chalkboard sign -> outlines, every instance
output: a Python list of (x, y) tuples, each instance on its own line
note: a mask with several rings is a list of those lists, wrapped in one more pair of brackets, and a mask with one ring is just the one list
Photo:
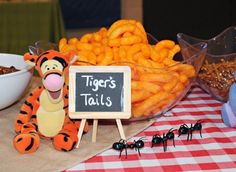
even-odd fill
[(71, 66), (69, 70), (69, 115), (71, 118), (98, 119), (125, 119), (130, 118), (131, 114), (131, 72), (129, 66)]

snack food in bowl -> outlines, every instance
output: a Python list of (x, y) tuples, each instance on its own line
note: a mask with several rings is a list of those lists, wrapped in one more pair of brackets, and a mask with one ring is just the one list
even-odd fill
[(18, 100), (22, 96), (30, 81), (32, 77), (33, 72), (33, 68), (28, 66), (24, 61), (23, 56), (19, 55), (10, 54), (6, 54), (0, 53), (0, 64), (2, 71), (0, 75), (0, 110), (5, 108), (9, 106)]
[(208, 44), (208, 48), (205, 60), (200, 70), (197, 80), (200, 86), (213, 97), (217, 100), (224, 102), (228, 101), (228, 96), (229, 88), (234, 81), (234, 71), (236, 71), (236, 27), (229, 27), (221, 33), (215, 37), (208, 40), (205, 40), (197, 38), (181, 33), (178, 34), (178, 39), (185, 42), (189, 43), (194, 44), (201, 42), (205, 42)]
[[(180, 46), (171, 40), (162, 40), (158, 42), (151, 35), (146, 33), (141, 23), (134, 20), (117, 20), (109, 29), (101, 28), (98, 32), (85, 34), (80, 39), (76, 38), (72, 38), (68, 40), (66, 38), (62, 38), (59, 43), (59, 48), (60, 52), (65, 53), (72, 51), (77, 51), (79, 58), (75, 65), (103, 65), (101, 66), (113, 65), (130, 66), (132, 72), (131, 77), (132, 81), (131, 85), (132, 89), (132, 116), (131, 120), (146, 119), (156, 116), (165, 112), (178, 103), (179, 100), (184, 97), (191, 86), (192, 81), (198, 71), (197, 69), (204, 58), (206, 51), (206, 44), (202, 43), (195, 45), (189, 45), (181, 49), (181, 53), (183, 54), (181, 61), (174, 60), (176, 54), (180, 53)], [(151, 44), (150, 37), (155, 42), (154, 44)]]

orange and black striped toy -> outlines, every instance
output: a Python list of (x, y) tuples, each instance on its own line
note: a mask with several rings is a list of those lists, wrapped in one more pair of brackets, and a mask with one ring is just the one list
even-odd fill
[[(80, 125), (80, 121), (76, 120), (71, 120), (68, 115), (68, 87), (65, 81), (67, 78), (68, 70), (68, 66), (76, 60), (76, 55), (72, 51), (69, 55), (64, 55), (54, 50), (49, 50), (39, 55), (34, 55), (27, 52), (24, 56), (25, 61), (30, 65), (34, 65), (42, 80), (42, 85), (37, 88), (31, 93), (22, 106), (15, 123), (15, 130), (17, 134), (14, 138), (13, 143), (17, 151), (25, 154), (35, 152), (39, 148), (40, 142), (40, 137), (52, 139), (53, 146), (58, 150), (63, 151), (69, 151), (73, 149), (78, 141), (77, 134)], [(85, 124), (84, 132), (88, 132), (88, 124)]]

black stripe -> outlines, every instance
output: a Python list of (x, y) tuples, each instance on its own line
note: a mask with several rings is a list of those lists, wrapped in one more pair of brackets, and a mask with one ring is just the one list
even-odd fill
[(33, 96), (32, 92), (31, 94), (30, 92), (30, 96)]
[(23, 102), (32, 109), (31, 110), (33, 109), (33, 105), (27, 101)]
[(71, 137), (67, 134), (65, 133), (59, 133), (62, 135), (67, 137)]
[(33, 146), (34, 144), (34, 140), (31, 136), (31, 141), (29, 145), (29, 146), (26, 147), (25, 151), (29, 151)]
[(24, 123), (20, 120), (17, 120), (18, 125), (19, 124), (23, 124)]
[(68, 104), (67, 106), (64, 106), (63, 109), (64, 109), (68, 108)]
[(63, 148), (61, 150), (65, 152), (67, 152), (69, 151)]
[(36, 118), (36, 115), (35, 114), (31, 116), (31, 120), (33, 118)]
[(34, 123), (32, 123), (35, 127), (36, 131), (38, 131), (38, 125)]
[(22, 110), (19, 112), (22, 114), (27, 114), (27, 112)]
[(16, 141), (19, 142), (24, 138), (20, 138)]
[(65, 98), (68, 99), (68, 95), (66, 93)]
[(31, 128), (29, 126), (25, 125), (24, 124), (23, 128)]
[(75, 148), (76, 142), (77, 141), (74, 141), (72, 146), (70, 150), (70, 151), (73, 150), (74, 146)]
[(41, 57), (42, 56), (49, 53), (50, 52), (45, 51), (47, 52), (45, 52), (39, 55), (37, 59), (36, 60), (36, 65), (37, 63)]

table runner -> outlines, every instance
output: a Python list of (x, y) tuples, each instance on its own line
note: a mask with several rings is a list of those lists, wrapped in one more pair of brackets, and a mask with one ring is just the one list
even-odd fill
[[(124, 150), (121, 157), (119, 160), (119, 152), (112, 149), (110, 149), (102, 153), (67, 170), (67, 172), (80, 171), (111, 172), (142, 171), (156, 171), (160, 172), (177, 171), (236, 171), (236, 128), (228, 128), (222, 121), (220, 109), (221, 109), (222, 103), (215, 100), (209, 95), (201, 90), (198, 86), (194, 86), (187, 96), (175, 107), (170, 111), (166, 113), (166, 116), (158, 119), (148, 128), (134, 137), (128, 140), (131, 142), (140, 138), (141, 137), (145, 137), (145, 147), (141, 149), (140, 148), (141, 156), (134, 150), (128, 149), (128, 156), (126, 160)], [(151, 142), (153, 134), (160, 134), (165, 133), (171, 128), (177, 129), (184, 123), (188, 125), (196, 123), (197, 120), (203, 120), (202, 127), (203, 125), (202, 134), (203, 138), (201, 138), (198, 131), (194, 131), (192, 140), (187, 141), (187, 135), (182, 135), (179, 137), (175, 136), (175, 148), (172, 144), (172, 141), (168, 141), (167, 152), (163, 152), (163, 147), (161, 145), (151, 148)]]

